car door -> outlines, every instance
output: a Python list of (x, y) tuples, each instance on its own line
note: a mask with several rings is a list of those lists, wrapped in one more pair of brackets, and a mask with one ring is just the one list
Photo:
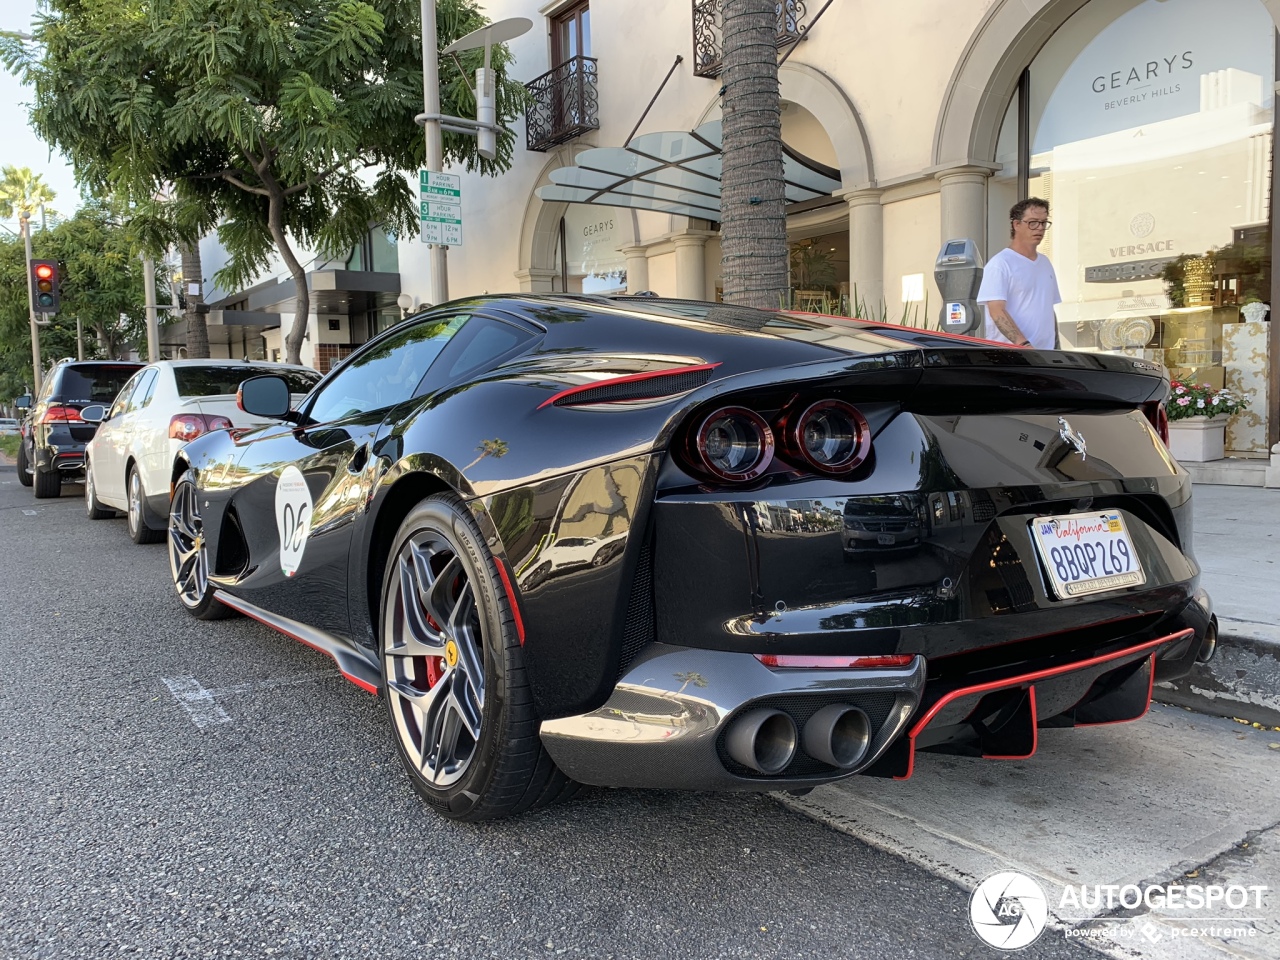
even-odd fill
[[(119, 426), (112, 436), (112, 450), (113, 468), (111, 478), (111, 492), (115, 497), (117, 489), (122, 502), (127, 501), (126, 480), (129, 462), (138, 460), (137, 443), (140, 420), (153, 391), (157, 376), (156, 367), (146, 367), (142, 372), (123, 410)], [(101, 476), (95, 471), (95, 481)]]
[(131, 397), (149, 368), (143, 368), (127, 381), (113, 401), (104, 420), (99, 424), (90, 448), (95, 494), (102, 503), (123, 509), (126, 505), (124, 484), (123, 437), (126, 426), (124, 418)]
[(255, 477), (233, 501), (254, 562), (254, 572), (238, 584), (235, 593), (277, 614), (337, 635), (350, 636), (347, 602), (347, 565), (354, 521), (365, 505), (372, 480), (372, 444), (384, 422), (397, 417), (421, 397), (420, 385), (431, 364), (467, 321), (468, 313), (453, 310), (391, 329), (354, 354), (313, 392), (299, 412), (301, 423), (292, 430), (273, 431), (247, 446), (236, 470)]

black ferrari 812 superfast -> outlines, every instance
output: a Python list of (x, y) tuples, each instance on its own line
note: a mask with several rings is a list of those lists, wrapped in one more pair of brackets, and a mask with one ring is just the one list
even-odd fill
[(1034, 753), (1039, 729), (1131, 721), (1147, 712), (1154, 681), (1182, 676), (1216, 646), (1216, 624), (1191, 551), (1191, 482), (1162, 442), (1168, 376), (1160, 365), (1124, 356), (1025, 349), (880, 323), (677, 300), (521, 295), (455, 301), (404, 321), (365, 344), (327, 375), (295, 410), (284, 379), (257, 376), (240, 385), (241, 407), (280, 422), (257, 431), (215, 431), (188, 444), (175, 471), (168, 541), (173, 579), (184, 607), (202, 619), (241, 611), (332, 656), (348, 679), (386, 701), (395, 746), (416, 789), (444, 815), (469, 821), (520, 813), (568, 795), (578, 785), (798, 792), (854, 774), (909, 778), (919, 749), (1010, 760)]

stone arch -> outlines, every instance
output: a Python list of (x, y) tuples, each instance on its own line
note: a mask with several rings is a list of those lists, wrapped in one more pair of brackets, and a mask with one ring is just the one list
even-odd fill
[[(992, 161), (1003, 116), (1021, 74), (1052, 35), (1089, 0), (996, 0), (985, 14), (963, 50), (943, 96), (933, 141), (932, 164), (938, 169)], [(1280, 26), (1280, 0), (1260, 0), (1274, 19)]]
[[(875, 178), (872, 154), (865, 128), (855, 107), (844, 91), (831, 77), (811, 65), (787, 62), (779, 70), (780, 97), (805, 108), (819, 121), (830, 139), (837, 158), (842, 182), (847, 190), (873, 183)], [(720, 118), (720, 101), (718, 95), (710, 102), (697, 124)]]
[[(551, 291), (551, 278), (557, 275), (557, 264), (559, 237), (559, 223), (570, 205), (563, 201), (544, 201), (535, 194), (537, 189), (551, 183), (549, 173), (558, 168), (572, 166), (577, 156), (593, 147), (580, 143), (560, 147), (549, 153), (546, 162), (539, 172), (525, 208), (521, 229), (517, 277), (522, 291), (547, 292)], [(639, 238), (637, 217), (634, 210), (628, 210), (632, 244)]]

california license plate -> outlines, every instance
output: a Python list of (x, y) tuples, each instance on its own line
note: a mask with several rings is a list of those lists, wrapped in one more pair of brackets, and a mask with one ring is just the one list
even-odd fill
[(877, 543), (880, 545), (893, 545), (896, 541), (895, 535), (891, 534), (877, 534)]
[(1107, 510), (1091, 513), (1038, 517), (1030, 522), (1033, 536), (1056, 598), (1074, 597), (1145, 583), (1145, 573), (1119, 510)]

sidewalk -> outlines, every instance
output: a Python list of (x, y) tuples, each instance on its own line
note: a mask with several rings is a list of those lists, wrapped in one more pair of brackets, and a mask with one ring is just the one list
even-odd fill
[(1219, 621), (1220, 643), (1217, 654), (1209, 664), (1199, 664), (1188, 678), (1156, 687), (1155, 699), (1222, 716), (1236, 717), (1271, 726), (1280, 725), (1280, 489), (1202, 484), (1194, 485), (1194, 551), (1202, 569), (1202, 583), (1209, 592)]

